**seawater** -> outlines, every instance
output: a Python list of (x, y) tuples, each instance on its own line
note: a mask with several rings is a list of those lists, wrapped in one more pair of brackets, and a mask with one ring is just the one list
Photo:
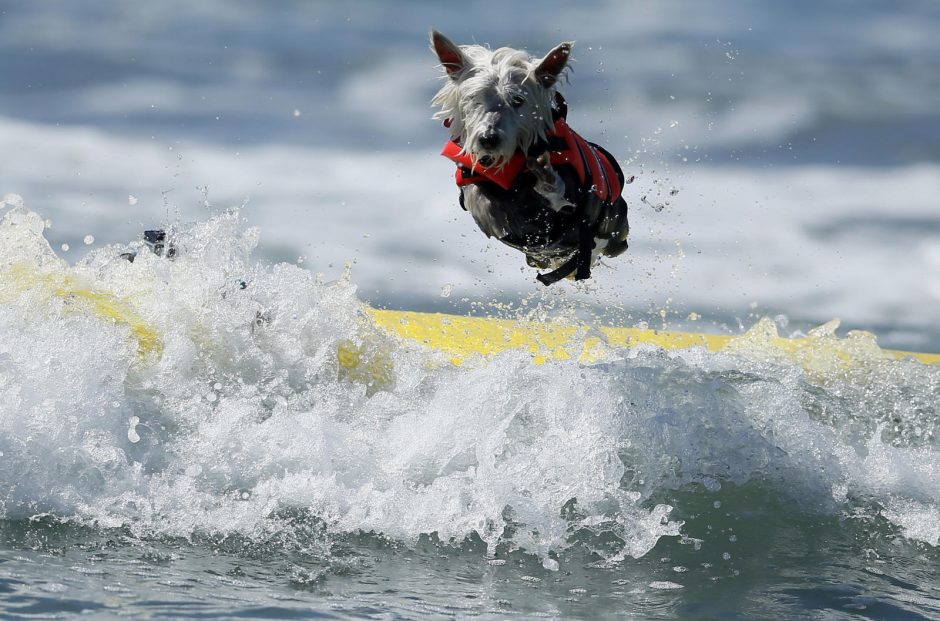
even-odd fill
[[(44, 238), (44, 219), (22, 206), (7, 207), (0, 225), (0, 476), (3, 543), (0, 600), (9, 618), (88, 612), (96, 616), (243, 617), (374, 617), (525, 616), (666, 618), (864, 616), (925, 619), (937, 615), (940, 499), (937, 412), (940, 370), (910, 361), (886, 361), (874, 347), (851, 365), (804, 366), (759, 350), (735, 354), (637, 348), (612, 352), (599, 363), (565, 361), (534, 365), (527, 352), (510, 352), (456, 366), (440, 353), (385, 335), (372, 325), (349, 279), (323, 283), (302, 267), (252, 260), (259, 234), (235, 211), (172, 230), (175, 259), (155, 256), (139, 242), (97, 248), (72, 267), (60, 259)], [(340, 346), (352, 343), (366, 359), (385, 360), (381, 377), (351, 374), (336, 362)], [(88, 288), (121, 301), (134, 322), (105, 316), (76, 293)], [(144, 348), (132, 322), (144, 323), (159, 336), (159, 345)], [(133, 263), (119, 255), (137, 251)]]
[[(805, 2), (479, 2), (466, 10), (420, 1), (336, 3), (251, 0), (0, 2), (0, 618), (423, 618), (938, 619), (938, 371), (908, 361), (886, 362), (863, 330), (876, 333), (882, 346), (940, 352), (940, 150), (939, 13), (936, 2)], [(540, 288), (516, 252), (483, 237), (456, 201), (452, 166), (438, 155), (445, 131), (429, 117), (439, 77), (426, 37), (432, 25), (459, 42), (524, 47), (537, 54), (575, 39), (573, 70), (563, 87), (574, 128), (609, 149), (636, 180), (627, 190), (633, 231), (630, 253), (596, 270), (590, 285)], [(778, 356), (758, 339), (736, 353), (616, 351), (597, 363), (554, 362), (536, 367), (525, 353), (511, 352), (456, 368), (444, 356), (382, 334), (368, 320), (365, 304), (390, 307), (738, 333), (752, 326), (796, 336), (819, 324), (819, 345), (802, 364)], [(166, 227), (180, 251), (174, 262), (152, 255), (139, 241), (143, 229)], [(358, 350), (369, 373), (342, 370), (336, 351)], [(851, 350), (857, 363), (845, 367), (831, 350)]]

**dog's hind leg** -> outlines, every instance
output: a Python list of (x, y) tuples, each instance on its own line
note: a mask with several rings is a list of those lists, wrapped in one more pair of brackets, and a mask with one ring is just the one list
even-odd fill
[(607, 209), (597, 229), (596, 236), (601, 240), (607, 240), (602, 249), (603, 256), (615, 257), (627, 250), (628, 246), (629, 225), (628, 220), (628, 206), (622, 196)]

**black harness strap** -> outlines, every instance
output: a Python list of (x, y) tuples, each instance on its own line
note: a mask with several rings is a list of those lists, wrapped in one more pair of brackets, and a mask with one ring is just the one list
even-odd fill
[(549, 286), (561, 280), (574, 272), (578, 264), (579, 253), (576, 253), (557, 269), (543, 274), (541, 273), (536, 276), (536, 279), (545, 286)]
[(595, 246), (594, 235), (595, 228), (588, 223), (585, 217), (579, 225), (579, 244), (577, 252), (575, 256), (577, 259), (577, 270), (575, 274), (575, 281), (589, 279), (591, 275), (591, 263), (593, 251)]
[(592, 252), (595, 246), (594, 235), (594, 229), (584, 216), (579, 221), (579, 243), (576, 252), (564, 263), (553, 271), (537, 275), (536, 279), (544, 285), (549, 286), (567, 277), (574, 272), (576, 280), (582, 280), (589, 279), (591, 274), (591, 264)]

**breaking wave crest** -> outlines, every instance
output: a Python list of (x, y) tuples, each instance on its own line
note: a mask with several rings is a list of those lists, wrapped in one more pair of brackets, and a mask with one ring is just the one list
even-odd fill
[[(236, 536), (261, 541), (300, 539), (310, 533), (296, 516), (315, 521), (324, 536), (365, 532), (413, 545), (424, 534), (458, 545), (468, 538), (483, 540), (491, 554), (517, 548), (539, 556), (550, 569), (571, 545), (590, 550), (606, 561), (643, 556), (663, 537), (684, 537), (681, 498), (704, 498), (725, 486), (763, 485), (795, 511), (884, 519), (908, 537), (937, 546), (940, 540), (939, 370), (876, 357), (822, 373), (786, 360), (753, 353), (666, 352), (649, 346), (612, 352), (601, 362), (556, 361), (534, 366), (528, 353), (513, 351), (455, 366), (441, 353), (386, 335), (373, 325), (349, 278), (325, 284), (301, 267), (250, 260), (259, 236), (234, 211), (170, 231), (178, 255), (172, 260), (149, 253), (140, 242), (97, 249), (73, 267), (58, 258), (43, 236), (43, 218), (21, 206), (13, 206), (0, 220), (0, 518), (14, 521), (44, 516), (100, 528), (121, 527), (140, 537)], [(339, 363), (345, 353), (364, 362), (354, 368)], [(122, 252), (137, 252), (134, 262), (119, 257)]]

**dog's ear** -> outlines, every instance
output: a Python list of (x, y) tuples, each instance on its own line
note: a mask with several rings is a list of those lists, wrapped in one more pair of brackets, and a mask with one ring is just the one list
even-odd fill
[(552, 87), (557, 81), (559, 76), (566, 66), (569, 59), (574, 42), (563, 42), (550, 51), (540, 62), (535, 71), (535, 76), (541, 85), (547, 88)]
[(467, 60), (458, 46), (452, 42), (442, 34), (434, 29), (431, 29), (430, 33), (431, 49), (436, 53), (449, 77), (456, 79), (458, 75), (464, 68), (467, 64)]

